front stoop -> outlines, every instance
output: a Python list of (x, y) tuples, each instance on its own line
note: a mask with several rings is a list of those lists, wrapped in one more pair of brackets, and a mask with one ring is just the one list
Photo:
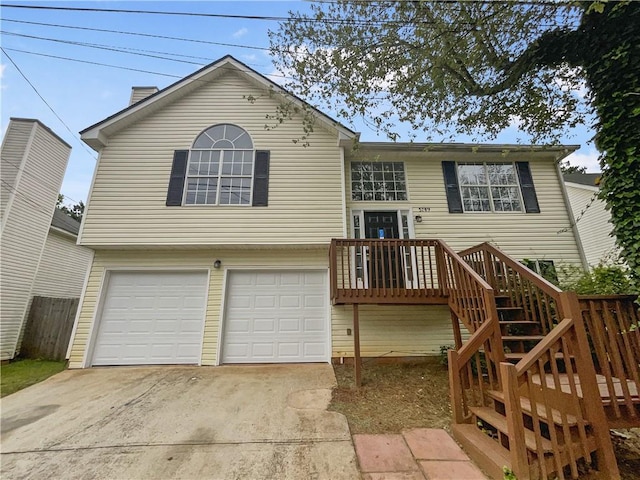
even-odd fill
[(354, 435), (353, 439), (358, 460), (364, 480), (485, 480), (486, 478), (448, 434), (443, 429), (415, 429), (405, 431), (400, 435)]

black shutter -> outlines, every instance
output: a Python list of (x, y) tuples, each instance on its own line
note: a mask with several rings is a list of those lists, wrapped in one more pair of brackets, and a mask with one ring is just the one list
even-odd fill
[(256, 151), (255, 156), (254, 181), (253, 188), (253, 199), (252, 206), (267, 206), (268, 204), (269, 165), (270, 159), (270, 151)]
[(183, 192), (187, 167), (188, 156), (189, 150), (176, 150), (174, 152), (173, 163), (168, 187), (166, 203), (167, 206), (182, 206)]
[(531, 173), (529, 165), (529, 162), (516, 162), (516, 166), (520, 182), (521, 190), (526, 213), (540, 213), (540, 210)]
[(462, 201), (461, 198), (458, 183), (457, 171), (455, 162), (451, 161), (443, 161), (442, 164), (446, 194), (450, 214), (451, 213), (463, 213)]

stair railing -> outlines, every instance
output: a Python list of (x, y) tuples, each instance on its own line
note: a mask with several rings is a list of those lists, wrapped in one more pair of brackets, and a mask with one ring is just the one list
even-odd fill
[[(598, 470), (611, 479), (620, 478), (609, 434), (609, 426), (602, 402), (591, 351), (594, 342), (602, 344), (598, 337), (588, 336), (576, 293), (563, 291), (490, 244), (484, 243), (461, 252), (459, 256), (492, 286), (497, 295), (509, 296), (512, 305), (522, 307), (525, 320), (539, 323), (546, 337), (515, 365), (505, 362), (500, 364), (500, 375), (505, 403), (512, 469), (519, 480), (541, 477), (546, 480), (552, 474), (563, 480), (565, 466), (569, 466), (573, 478), (578, 476), (578, 460), (583, 457), (589, 464), (592, 452), (596, 453)], [(523, 404), (529, 405), (529, 414), (523, 417)], [(550, 417), (542, 423), (541, 417)]]
[(441, 241), (441, 260), (444, 264), (443, 271), (449, 293), (449, 306), (456, 321), (461, 321), (472, 334), (458, 351), (450, 350), (448, 356), (452, 410), (455, 423), (469, 423), (472, 417), (469, 407), (478, 406), (486, 406), (490, 403), (486, 391), (501, 388), (499, 365), (505, 359), (502, 343), (493, 288), (485, 281), (456, 253)]
[[(573, 479), (578, 477), (578, 462), (582, 457), (589, 465), (592, 451), (596, 453), (598, 470), (608, 478), (615, 479), (620, 477), (609, 434), (609, 426), (600, 398), (600, 393), (592, 360), (589, 343), (579, 311), (577, 296), (572, 292), (562, 292), (559, 300), (564, 310), (572, 313), (574, 318), (565, 318), (539, 343), (515, 365), (505, 362), (500, 365), (509, 435), (509, 447), (513, 471), (518, 479), (541, 478), (545, 480), (553, 476), (564, 480), (564, 467), (569, 466)], [(523, 405), (529, 405), (527, 417), (523, 417)]]
[(640, 426), (640, 405), (637, 400), (640, 387), (640, 314), (636, 296), (624, 295), (612, 295), (606, 296), (598, 295), (578, 296), (580, 308), (592, 349), (596, 372), (603, 377), (604, 400), (609, 406), (609, 417), (610, 425), (625, 428), (633, 426)]
[(558, 301), (561, 290), (547, 280), (536, 274), (489, 243), (484, 243), (460, 252), (460, 256), (482, 277), (493, 287), (497, 295), (509, 295), (513, 306), (523, 307), (524, 320), (540, 323), (542, 334), (546, 334), (554, 328), (562, 319), (567, 317)]

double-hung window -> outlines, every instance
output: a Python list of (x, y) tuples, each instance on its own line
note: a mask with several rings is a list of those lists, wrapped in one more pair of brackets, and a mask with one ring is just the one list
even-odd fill
[(197, 137), (190, 152), (187, 170), (184, 203), (188, 205), (250, 205), (252, 200), (252, 189), (254, 170), (254, 153), (252, 140), (247, 132), (239, 127), (229, 124), (219, 124), (208, 129)]
[(523, 205), (519, 181), (514, 163), (457, 163), (457, 173), (464, 212), (492, 212), (523, 212)]

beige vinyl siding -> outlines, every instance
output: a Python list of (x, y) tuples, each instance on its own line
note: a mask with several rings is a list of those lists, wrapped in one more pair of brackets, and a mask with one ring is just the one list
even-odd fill
[[(70, 368), (80, 368), (96, 311), (105, 269), (190, 269), (210, 269), (210, 277), (202, 359), (202, 365), (216, 365), (225, 269), (241, 268), (255, 270), (273, 268), (289, 268), (293, 269), (316, 268), (328, 269), (328, 249), (306, 249), (302, 250), (280, 249), (276, 250), (256, 249), (228, 250), (175, 249), (171, 250), (98, 250), (95, 254), (84, 297), (81, 301), (79, 317), (70, 357)], [(222, 263), (222, 269), (213, 269), (213, 263), (218, 258)]]
[(566, 187), (573, 214), (573, 218), (577, 220), (577, 227), (588, 263), (591, 267), (603, 262), (614, 260), (618, 254), (618, 250), (615, 244), (615, 237), (611, 236), (613, 226), (610, 222), (611, 217), (609, 211), (605, 207), (605, 202), (593, 196), (598, 192), (596, 188), (584, 187), (567, 183)]
[(43, 249), (70, 152), (70, 148), (39, 123), (30, 121), (32, 130), (30, 139), (24, 146), (26, 157), (23, 164), (23, 170), (16, 180), (15, 188), (16, 192), (6, 214), (1, 237), (1, 271), (0, 290), (2, 295), (0, 305), (1, 316), (0, 331), (2, 360), (13, 358), (16, 344), (18, 340), (34, 280)]
[(23, 122), (11, 120), (9, 124), (2, 143), (1, 152), (0, 171), (2, 179), (0, 186), (1, 197), (0, 198), (0, 218), (4, 218), (4, 216), (14, 188), (19, 171), (25, 158), (25, 149), (31, 134), (33, 127), (32, 122)]
[(40, 296), (58, 298), (76, 298), (80, 297), (87, 269), (91, 260), (92, 250), (76, 245), (76, 238), (51, 229), (48, 234), (44, 249), (32, 291), (32, 296)]
[[(317, 125), (309, 138), (309, 146), (293, 142), (304, 135), (302, 119), (297, 115), (272, 129), (265, 129), (265, 124), (274, 125), (277, 120), (267, 120), (266, 115), (274, 115), (278, 102), (233, 72), (208, 83), (111, 137), (101, 154), (81, 236), (81, 243), (88, 246), (147, 245), (280, 244), (327, 244), (330, 238), (342, 236), (341, 150), (337, 145), (337, 136)], [(252, 137), (255, 149), (270, 151), (269, 207), (233, 206), (196, 206), (166, 207), (165, 202), (174, 149), (189, 149), (194, 140), (203, 130), (217, 123), (232, 123), (244, 128)], [(255, 101), (249, 102), (245, 97), (253, 94)]]
[[(359, 309), (361, 356), (366, 357), (395, 357), (437, 355), (442, 345), (454, 345), (453, 333), (449, 308), (445, 306), (405, 306), (361, 305)], [(353, 330), (353, 306), (333, 306), (332, 311), (332, 357), (354, 357), (354, 336), (347, 334), (347, 329)]]
[[(370, 210), (399, 209), (410, 210), (416, 238), (442, 239), (457, 251), (485, 242), (490, 242), (516, 258), (547, 259), (560, 263), (581, 264), (580, 253), (571, 228), (571, 217), (566, 208), (554, 158), (550, 154), (538, 153), (512, 153), (504, 156), (497, 152), (420, 152), (404, 153), (369, 150), (363, 148), (350, 158), (357, 161), (404, 161), (408, 192), (408, 201), (355, 202), (351, 200), (350, 167), (346, 164), (347, 210)], [(483, 162), (529, 161), (541, 214), (473, 212), (450, 214), (448, 210), (441, 161)], [(422, 217), (422, 223), (415, 222), (416, 214)], [(420, 207), (429, 208), (429, 212), (419, 212)], [(351, 232), (351, 220), (348, 226)]]

